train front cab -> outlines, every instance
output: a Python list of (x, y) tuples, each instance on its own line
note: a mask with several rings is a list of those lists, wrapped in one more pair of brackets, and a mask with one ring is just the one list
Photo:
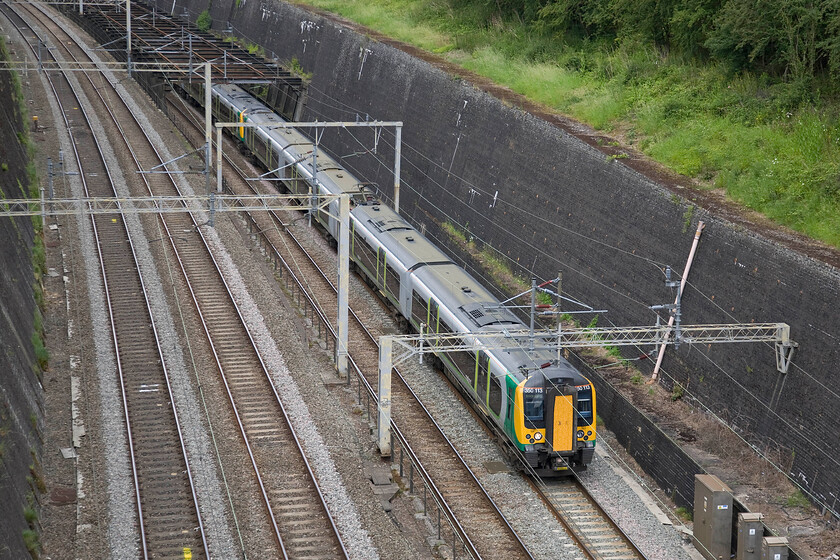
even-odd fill
[(521, 382), (516, 389), (515, 402), (515, 438), (529, 465), (539, 476), (554, 476), (571, 474), (570, 469), (584, 470), (593, 458), (596, 440), (596, 420), (594, 390), (588, 382), (580, 383), (571, 378), (545, 376), (538, 372)]

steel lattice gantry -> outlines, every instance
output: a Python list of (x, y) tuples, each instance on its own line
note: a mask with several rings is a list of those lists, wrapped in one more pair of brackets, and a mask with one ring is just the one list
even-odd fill
[[(160, 12), (139, 2), (131, 2), (130, 16), (124, 8), (128, 5), (124, 3), (86, 5), (82, 15), (70, 4), (62, 6), (68, 15), (89, 32), (100, 44), (120, 61), (129, 61), (129, 70), (158, 66), (169, 80), (201, 79), (194, 73), (206, 63), (212, 65), (212, 83), (236, 83), (246, 87), (260, 85), (262, 100), (287, 118), (294, 119), (300, 110), (304, 93), (304, 86), (301, 78), (285, 70), (274, 61), (269, 61), (230, 41), (212, 34), (203, 32), (185, 18)], [(130, 51), (126, 40), (130, 28), (131, 36)], [(157, 85), (151, 82), (143, 86), (147, 88)]]
[(685, 325), (678, 328), (668, 325), (625, 327), (566, 328), (554, 330), (532, 331), (526, 329), (508, 330), (466, 334), (462, 333), (395, 335), (382, 336), (379, 340), (378, 411), (378, 444), (381, 456), (390, 456), (391, 372), (393, 366), (415, 355), (434, 353), (479, 350), (500, 350), (547, 349), (554, 351), (565, 348), (617, 346), (658, 346), (662, 345), (754, 342), (775, 343), (777, 370), (787, 374), (794, 350), (799, 345), (790, 339), (790, 326), (785, 323), (748, 323), (738, 324)]

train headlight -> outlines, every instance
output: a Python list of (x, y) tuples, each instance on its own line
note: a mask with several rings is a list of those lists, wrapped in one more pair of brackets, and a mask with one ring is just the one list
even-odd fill
[(576, 435), (577, 435), (578, 438), (582, 438), (584, 435), (584, 434), (583, 430), (578, 430)]
[(587, 430), (587, 436), (592, 436), (592, 432), (593, 433), (590, 429), (588, 432)]
[(537, 431), (534, 435), (534, 440), (537, 441), (541, 441), (543, 436), (542, 433), (538, 432)]
[(585, 441), (586, 441), (590, 438), (588, 436), (584, 436), (583, 439)]

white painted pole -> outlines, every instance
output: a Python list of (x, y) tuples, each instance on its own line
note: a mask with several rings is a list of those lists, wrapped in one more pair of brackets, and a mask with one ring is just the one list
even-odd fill
[(338, 251), (338, 309), (336, 355), (336, 365), (340, 377), (348, 376), (348, 335), (349, 275), (349, 247), (350, 243), (349, 232), (349, 195), (345, 193), (339, 198), (339, 215), (340, 221)]
[[(688, 276), (699, 241), (702, 232), (705, 226), (704, 221), (699, 221), (695, 234), (694, 239), (682, 278), (679, 292), (675, 300), (675, 304), (679, 303), (681, 296), (684, 291)], [(656, 382), (663, 359), (665, 350), (669, 336), (669, 332), (667, 330), (657, 356), (657, 361), (651, 377), (650, 384)], [(668, 328), (673, 325), (675, 318), (673, 314), (669, 316)]]
[(204, 87), (205, 115), (205, 172), (206, 194), (210, 195), (211, 189), (210, 184), (211, 180), (210, 177), (212, 154), (212, 100), (211, 95), (212, 91), (211, 74), (211, 65), (208, 61), (205, 65)]
[(378, 445), (381, 456), (387, 457), (391, 456), (390, 439), (391, 399), (391, 384), (392, 352), (393, 338), (389, 336), (380, 337), (378, 395), (379, 395), (378, 416)]
[(217, 176), (217, 193), (223, 193), (222, 170), (223, 157), (222, 148), (222, 128), (218, 126), (217, 130), (216, 141), (216, 154)]
[(131, 9), (130, 4), (131, 0), (126, 0), (126, 17), (127, 39), (127, 45), (126, 49), (127, 55), (127, 69), (130, 74), (131, 72), (131, 50), (132, 52), (131, 43)]
[(395, 132), (395, 151), (394, 174), (394, 204), (395, 212), (399, 215), (400, 189), (400, 177), (401, 155), (401, 125), (396, 127)]

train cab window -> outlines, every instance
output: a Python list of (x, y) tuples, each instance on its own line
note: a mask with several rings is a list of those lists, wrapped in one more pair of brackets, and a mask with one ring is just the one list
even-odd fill
[(499, 377), (494, 375), (490, 375), (490, 384), (488, 400), (488, 405), (491, 411), (498, 417), (501, 411), (502, 397), (502, 390)]
[(592, 409), (592, 404), (591, 389), (578, 391), (577, 407), (578, 425), (591, 425), (593, 420)]
[(540, 392), (527, 392), (523, 393), (523, 400), (525, 427), (529, 429), (545, 428), (544, 409), (544, 395), (541, 390)]
[(484, 351), (479, 351), (478, 362), (476, 391), (481, 401), (484, 402), (487, 397), (489, 366), (489, 358)]

